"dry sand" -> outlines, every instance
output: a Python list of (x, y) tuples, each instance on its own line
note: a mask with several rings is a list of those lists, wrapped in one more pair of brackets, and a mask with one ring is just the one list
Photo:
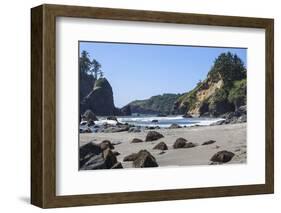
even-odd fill
[[(208, 126), (194, 127), (175, 129), (157, 129), (156, 131), (164, 135), (164, 138), (152, 142), (130, 143), (133, 138), (138, 138), (144, 140), (149, 130), (145, 130), (144, 132), (136, 133), (123, 132), (115, 133), (86, 133), (80, 134), (80, 146), (92, 141), (96, 143), (99, 143), (104, 140), (109, 140), (113, 143), (121, 142), (120, 144), (116, 145), (114, 151), (118, 151), (120, 154), (117, 158), (122, 164), (124, 168), (132, 168), (132, 162), (123, 162), (123, 158), (131, 153), (135, 153), (143, 149), (148, 150), (156, 159), (159, 166), (176, 166), (199, 165), (206, 165), (210, 164), (210, 158), (219, 151), (226, 150), (235, 153), (235, 155), (229, 163), (246, 163), (246, 152), (247, 148), (246, 137), (246, 123), (241, 123), (239, 124), (234, 124), (215, 126)], [(190, 142), (197, 143), (198, 146), (191, 148), (173, 149), (172, 145), (178, 137), (182, 137), (186, 139)], [(168, 148), (163, 155), (161, 150), (153, 150), (153, 147), (161, 141), (166, 142)], [(204, 142), (209, 140), (215, 140), (216, 142), (209, 145), (200, 145)]]

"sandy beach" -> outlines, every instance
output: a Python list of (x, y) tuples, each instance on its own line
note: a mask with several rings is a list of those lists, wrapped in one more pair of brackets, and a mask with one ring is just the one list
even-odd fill
[[(203, 126), (172, 129), (157, 129), (156, 131), (162, 134), (164, 137), (152, 142), (131, 143), (132, 139), (137, 138), (144, 140), (149, 130), (135, 133), (131, 132), (103, 133), (86, 133), (80, 134), (80, 147), (90, 142), (99, 143), (105, 140), (109, 140), (115, 144), (113, 149), (121, 154), (117, 156), (117, 160), (122, 163), (124, 168), (129, 168), (133, 167), (132, 162), (123, 162), (123, 158), (128, 155), (139, 152), (140, 150), (145, 149), (151, 153), (155, 158), (159, 166), (159, 167), (168, 166), (207, 165), (211, 163), (210, 158), (216, 153), (220, 151), (225, 150), (232, 152), (236, 155), (230, 161), (226, 163), (230, 164), (241, 163), (246, 163), (246, 152), (247, 148), (246, 137), (246, 129), (247, 123), (238, 123), (240, 124), (235, 124), (211, 126)], [(188, 142), (192, 142), (198, 145), (198, 146), (191, 148), (174, 149), (173, 145), (177, 138), (180, 137), (185, 138)], [(157, 144), (162, 141), (166, 143), (168, 147), (168, 150), (154, 150), (153, 147)], [(209, 140), (213, 140), (216, 142), (208, 145), (202, 145), (202, 143)]]

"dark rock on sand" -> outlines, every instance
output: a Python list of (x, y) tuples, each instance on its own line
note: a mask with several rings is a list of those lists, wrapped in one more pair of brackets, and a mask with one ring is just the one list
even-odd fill
[(158, 165), (155, 158), (146, 150), (142, 150), (138, 152), (137, 157), (133, 162), (134, 167), (137, 168), (141, 168), (154, 167), (158, 167)]
[(154, 141), (164, 137), (164, 136), (156, 131), (149, 131), (147, 134), (145, 141), (147, 142), (150, 141)]
[(164, 150), (168, 150), (168, 146), (163, 142), (158, 143), (155, 147), (154, 145), (153, 149)]
[(209, 140), (204, 142), (203, 141), (202, 145), (207, 145), (215, 143), (217, 141), (211, 140)]
[(134, 161), (137, 157), (138, 154), (137, 153), (133, 153), (129, 155), (124, 157), (123, 161)]
[(80, 167), (94, 155), (98, 155), (102, 153), (102, 151), (99, 145), (95, 144), (91, 142), (89, 143), (84, 145), (80, 147), (79, 152), (79, 157)]
[[(86, 170), (105, 169), (109, 169), (116, 166), (117, 162), (116, 154), (115, 154), (111, 151), (109, 143), (106, 141), (107, 142), (103, 142), (100, 144), (95, 144), (91, 142), (87, 144), (80, 147), (79, 152), (79, 168), (82, 170)], [(101, 148), (106, 148), (104, 147), (108, 147), (104, 150)]]
[(167, 128), (172, 129), (183, 128), (181, 126), (175, 123), (172, 124)]
[(184, 148), (184, 147), (186, 144), (187, 140), (181, 137), (177, 139), (176, 140), (174, 144), (173, 145), (174, 150), (175, 149), (180, 148)]
[(138, 138), (134, 138), (131, 142), (132, 143), (139, 143), (144, 141)]
[(182, 148), (192, 148), (198, 145), (196, 144), (191, 142), (187, 142), (187, 140), (183, 138), (178, 138), (173, 145), (174, 150), (175, 149)]
[(229, 162), (233, 157), (235, 154), (229, 151), (223, 150), (224, 151), (220, 151), (213, 155), (211, 159), (210, 159), (212, 162), (223, 163)]

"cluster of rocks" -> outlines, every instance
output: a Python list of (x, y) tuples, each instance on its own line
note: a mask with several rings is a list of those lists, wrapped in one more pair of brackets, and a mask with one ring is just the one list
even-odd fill
[(100, 143), (101, 144), (96, 144), (91, 142), (80, 147), (79, 154), (79, 167), (81, 170), (85, 170), (106, 169), (119, 169), (123, 168), (121, 162), (118, 162), (116, 156), (120, 154), (120, 153), (111, 151), (115, 148), (114, 147), (113, 145), (109, 140), (105, 140)]
[(244, 106), (240, 106), (236, 111), (227, 113), (221, 116), (221, 117), (225, 119), (217, 122), (211, 125), (216, 125), (231, 124), (242, 123), (247, 122), (247, 107), (246, 105)]

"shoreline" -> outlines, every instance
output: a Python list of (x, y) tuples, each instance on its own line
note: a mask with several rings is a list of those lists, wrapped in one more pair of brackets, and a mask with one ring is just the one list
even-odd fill
[[(130, 161), (123, 162), (124, 157), (144, 149), (150, 152), (160, 167), (167, 166), (183, 166), (208, 165), (211, 163), (210, 158), (216, 153), (223, 150), (225, 150), (235, 153), (234, 157), (226, 164), (246, 163), (247, 159), (247, 151), (246, 132), (247, 122), (243, 123), (231, 124), (225, 125), (195, 126), (183, 128), (176, 128), (174, 129), (162, 128), (155, 130), (164, 136), (164, 137), (154, 141), (150, 142), (130, 143), (135, 137), (144, 141), (147, 134), (150, 130), (145, 129), (139, 132), (129, 132), (127, 131), (110, 133), (105, 133), (101, 132), (97, 133), (83, 133), (79, 135), (79, 147), (91, 142), (97, 144), (98, 144), (105, 140), (108, 140), (115, 145), (112, 151), (116, 151), (120, 153), (117, 157), (118, 162), (122, 163), (123, 168), (133, 168), (133, 163)], [(196, 144), (196, 146), (191, 148), (175, 149), (173, 147), (174, 142), (180, 137), (184, 138), (189, 142)], [(164, 142), (168, 146), (168, 150), (156, 150), (152, 148), (160, 142)], [(207, 145), (203, 145), (201, 144), (209, 140), (214, 140), (214, 143)]]

